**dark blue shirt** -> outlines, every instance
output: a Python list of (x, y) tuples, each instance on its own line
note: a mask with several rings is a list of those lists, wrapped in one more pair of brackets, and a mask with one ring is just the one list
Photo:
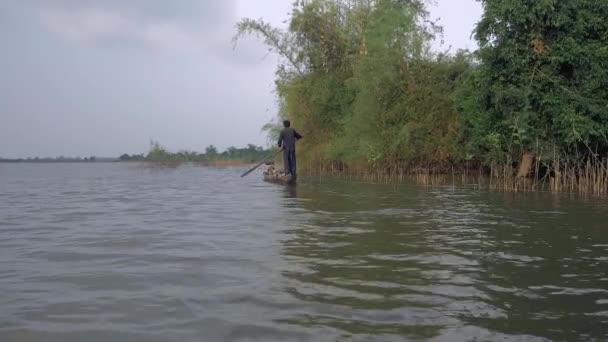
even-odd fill
[(295, 142), (303, 137), (294, 129), (290, 127), (285, 127), (280, 133), (280, 135), (278, 141), (278, 146), (280, 147), (284, 147), (287, 149), (295, 149)]

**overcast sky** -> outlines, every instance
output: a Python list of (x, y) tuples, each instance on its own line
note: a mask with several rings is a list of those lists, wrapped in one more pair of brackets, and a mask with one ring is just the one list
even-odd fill
[[(232, 145), (265, 144), (266, 138), (259, 128), (276, 115), (273, 81), (277, 58), (267, 54), (266, 48), (253, 39), (244, 41), (234, 50), (230, 41), (235, 32), (234, 25), (241, 17), (262, 18), (281, 26), (290, 11), (292, 0), (0, 0), (0, 157), (59, 156), (117, 156), (123, 153), (145, 153), (152, 138), (173, 151), (184, 149), (202, 151), (206, 145), (213, 144), (222, 149)], [(480, 4), (474, 0), (437, 0), (438, 5), (431, 8), (433, 18), (440, 17), (445, 29), (444, 35), (446, 47), (475, 49), (470, 34), (481, 13)]]

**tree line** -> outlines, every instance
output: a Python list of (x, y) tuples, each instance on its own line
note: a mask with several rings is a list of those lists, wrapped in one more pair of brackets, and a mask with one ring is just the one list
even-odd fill
[(302, 141), (299, 150), (300, 165), (309, 171), (326, 167), (374, 172), (400, 173), (423, 169), (434, 173), (473, 168), (490, 175), (548, 177), (558, 182), (579, 182), (585, 173), (593, 172), (608, 187), (608, 24), (608, 2), (597, 0), (481, 0), (483, 14), (473, 33), (479, 47), (476, 51), (432, 52), (431, 42), (442, 33), (443, 28), (430, 20), (426, 0), (311, 0), (294, 2), (288, 28), (282, 31), (261, 20), (244, 19), (238, 23), (234, 42), (245, 35), (256, 35), (283, 58), (276, 72), (276, 87), (280, 106), (277, 120), (263, 127), (275, 138), (282, 119), (288, 118), (308, 139)]
[(11, 163), (60, 163), (64, 162), (67, 163), (82, 162), (86, 162), (107, 161), (107, 158), (103, 158), (99, 159), (95, 156), (87, 157), (68, 157), (61, 156), (57, 157), (38, 157), (16, 158), (0, 158), (0, 162)]
[(139, 154), (123, 154), (117, 158), (102, 158), (93, 156), (84, 158), (78, 157), (70, 157), (42, 158), (38, 157), (32, 158), (0, 158), (0, 162), (12, 163), (17, 162), (48, 163), (56, 163), (63, 162), (67, 163), (82, 162), (113, 162), (117, 161), (128, 162), (136, 161), (141, 162), (168, 162), (172, 163), (191, 162), (230, 164), (229, 162), (238, 163), (247, 163), (258, 162), (270, 157), (273, 153), (272, 150), (251, 144), (249, 144), (242, 148), (230, 147), (220, 152), (214, 145), (207, 146), (203, 152), (189, 151), (184, 150), (176, 152), (170, 152), (158, 142), (152, 141), (148, 152)]
[(230, 147), (221, 152), (213, 145), (206, 147), (204, 152), (189, 151), (169, 152), (162, 146), (158, 142), (152, 141), (148, 154), (124, 154), (119, 157), (119, 161), (140, 161), (163, 162), (208, 162), (231, 161), (248, 163), (251, 162), (257, 162), (270, 156), (271, 151), (260, 146), (249, 144), (245, 147), (241, 148), (234, 147)]

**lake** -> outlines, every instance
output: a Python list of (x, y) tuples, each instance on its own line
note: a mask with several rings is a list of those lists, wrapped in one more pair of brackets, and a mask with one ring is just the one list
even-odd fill
[(238, 177), (246, 168), (217, 169), (188, 166), (165, 168), (126, 163), (74, 164), (0, 164), (0, 341), (409, 341), (551, 341), (591, 341), (608, 339), (608, 200), (544, 193), (507, 193), (480, 191), (472, 187), (367, 184), (332, 178), (300, 178), (298, 186), (288, 187), (262, 182), (259, 170), (244, 178)]

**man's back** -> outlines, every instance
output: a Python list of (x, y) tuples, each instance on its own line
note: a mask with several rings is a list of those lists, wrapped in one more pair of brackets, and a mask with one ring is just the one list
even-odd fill
[(279, 146), (281, 146), (287, 149), (294, 149), (295, 147), (296, 140), (300, 139), (301, 135), (294, 129), (290, 127), (286, 127), (280, 132), (279, 141)]
[(296, 141), (302, 137), (295, 129), (291, 128), (289, 120), (285, 120), (283, 124), (285, 128), (281, 132), (278, 141), (278, 146), (283, 148), (284, 172), (287, 175), (296, 176), (296, 166), (295, 145)]

